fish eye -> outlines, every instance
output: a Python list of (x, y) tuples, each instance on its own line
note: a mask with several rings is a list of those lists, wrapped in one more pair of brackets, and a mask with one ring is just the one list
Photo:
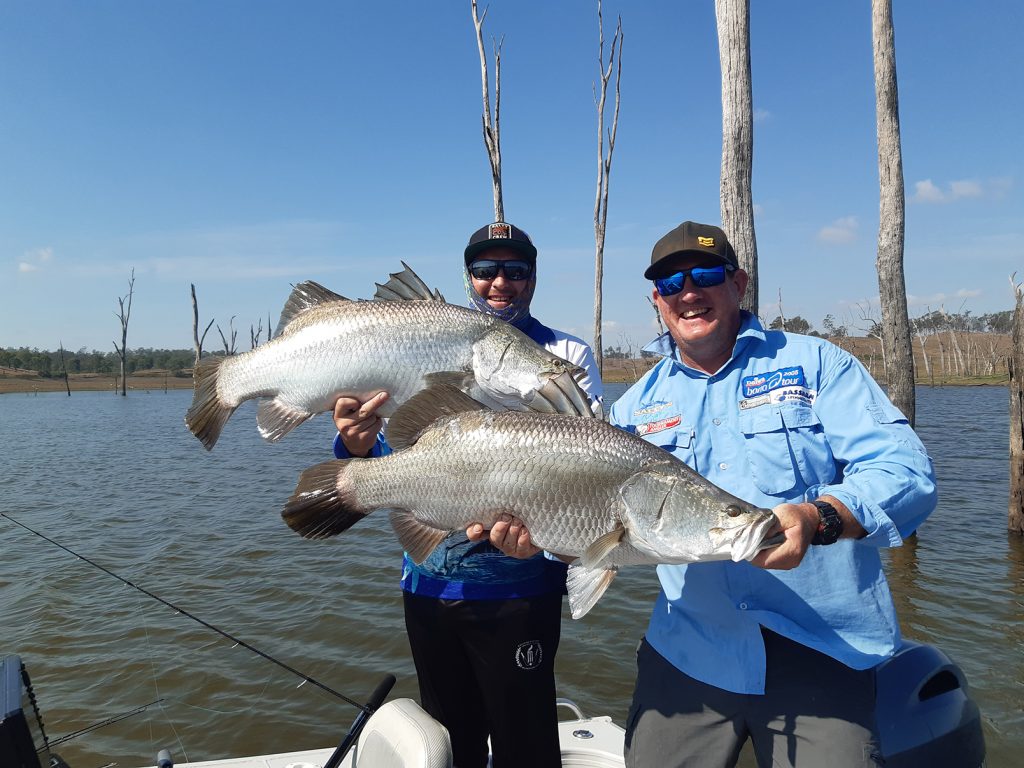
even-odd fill
[(742, 512), (741, 508), (734, 504), (731, 504), (726, 507), (726, 513), (731, 517), (736, 517), (743, 513)]

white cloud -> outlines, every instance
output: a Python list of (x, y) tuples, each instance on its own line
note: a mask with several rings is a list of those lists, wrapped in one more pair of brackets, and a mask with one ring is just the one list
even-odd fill
[(768, 110), (760, 109), (755, 109), (753, 113), (753, 119), (755, 123), (762, 122), (767, 120), (771, 118), (771, 114)]
[(927, 180), (915, 182), (915, 193), (911, 199), (916, 202), (943, 202), (944, 197), (941, 191), (934, 185), (930, 179), (925, 179)]
[(50, 247), (41, 247), (24, 252), (19, 262), (18, 267), (19, 272), (23, 273), (27, 273), (39, 271), (41, 266), (49, 262), (53, 259), (53, 249)]
[(984, 182), (973, 179), (951, 180), (945, 189), (937, 185), (930, 179), (915, 182), (915, 192), (910, 198), (912, 202), (925, 203), (950, 203), (958, 200), (988, 197), (999, 198), (1005, 195), (1012, 185), (1012, 179), (1005, 177), (1000, 177)]
[(831, 224), (824, 227), (818, 232), (818, 239), (820, 242), (836, 244), (844, 244), (852, 242), (856, 239), (857, 219), (853, 216), (848, 216), (836, 220)]
[(952, 181), (950, 184), (952, 198), (954, 199), (967, 197), (974, 198), (982, 196), (982, 187), (979, 182), (971, 180), (962, 180), (960, 181)]

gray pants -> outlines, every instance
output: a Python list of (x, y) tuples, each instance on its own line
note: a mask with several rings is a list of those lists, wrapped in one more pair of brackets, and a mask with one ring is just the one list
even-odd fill
[(642, 639), (637, 655), (638, 676), (632, 704), (628, 715), (625, 742), (626, 768), (730, 768), (736, 764), (744, 743), (750, 738), (759, 768), (782, 767), (872, 768), (882, 764), (874, 717), (875, 687), (873, 670), (856, 671), (823, 654), (764, 629), (767, 663), (765, 695), (736, 694), (702, 683), (680, 672)]

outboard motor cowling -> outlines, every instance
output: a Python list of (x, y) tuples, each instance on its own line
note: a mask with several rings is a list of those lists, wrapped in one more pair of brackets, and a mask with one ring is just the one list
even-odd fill
[(966, 679), (962, 671), (942, 651), (930, 645), (904, 641), (903, 647), (891, 658), (876, 668), (876, 715), (882, 750), (887, 768), (978, 768), (985, 765), (985, 749), (979, 708), (970, 697)]

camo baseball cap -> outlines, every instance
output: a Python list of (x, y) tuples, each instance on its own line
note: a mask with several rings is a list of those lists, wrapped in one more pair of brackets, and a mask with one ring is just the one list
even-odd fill
[(739, 267), (736, 255), (723, 230), (715, 226), (686, 221), (659, 239), (652, 251), (651, 264), (644, 273), (645, 279), (651, 280), (663, 276), (661, 272), (669, 266), (666, 260), (679, 255), (709, 255), (717, 258), (727, 265), (735, 268)]
[(502, 247), (513, 249), (532, 261), (536, 260), (537, 250), (526, 232), (513, 225), (506, 222), (494, 222), (478, 229), (471, 237), (464, 253), (466, 265), (470, 264), (480, 253), (491, 248)]

